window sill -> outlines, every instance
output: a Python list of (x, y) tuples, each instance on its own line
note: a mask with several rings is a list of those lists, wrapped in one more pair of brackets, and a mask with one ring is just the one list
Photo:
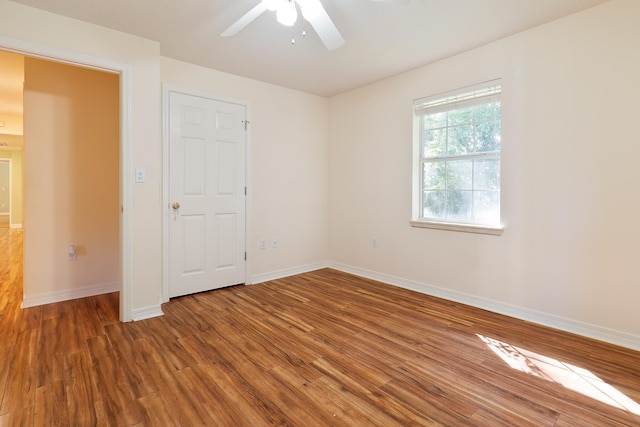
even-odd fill
[(497, 236), (502, 235), (504, 228), (503, 226), (489, 226), (479, 225), (463, 224), (446, 222), (424, 221), (413, 220), (409, 222), (412, 227), (425, 228), (471, 233), (493, 235)]

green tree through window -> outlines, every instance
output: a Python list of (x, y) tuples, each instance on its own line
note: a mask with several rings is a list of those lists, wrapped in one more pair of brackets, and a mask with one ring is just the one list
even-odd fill
[(419, 163), (420, 179), (418, 216), (420, 220), (454, 222), (483, 225), (500, 225), (500, 172), (501, 122), (500, 83), (492, 82), (487, 85), (470, 90), (416, 102), (416, 114), (419, 121)]

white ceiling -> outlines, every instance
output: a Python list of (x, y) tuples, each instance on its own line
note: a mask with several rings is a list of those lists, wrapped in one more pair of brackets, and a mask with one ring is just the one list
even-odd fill
[[(206, 67), (322, 96), (330, 96), (490, 42), (596, 5), (607, 0), (321, 0), (324, 7), (346, 40), (346, 45), (333, 51), (327, 51), (313, 30), (307, 25), (307, 37), (299, 36), (303, 28), (300, 17), (294, 29), (285, 27), (276, 22), (275, 13), (267, 11), (232, 38), (221, 38), (220, 33), (261, 1), (258, 0), (12, 0), (19, 3), (158, 41), (162, 55)], [(296, 45), (290, 43), (295, 34)]]

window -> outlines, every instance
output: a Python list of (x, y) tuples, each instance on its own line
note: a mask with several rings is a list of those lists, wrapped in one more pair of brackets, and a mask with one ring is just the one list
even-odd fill
[(501, 92), (501, 82), (497, 80), (456, 91), (414, 101), (416, 129), (415, 138), (414, 209), (412, 225), (421, 227), (438, 228), (493, 234), (501, 234), (500, 215)]

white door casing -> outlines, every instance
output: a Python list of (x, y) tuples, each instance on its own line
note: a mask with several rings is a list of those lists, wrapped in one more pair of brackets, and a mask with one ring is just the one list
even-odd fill
[(11, 224), (11, 191), (12, 179), (11, 172), (12, 166), (11, 159), (0, 159), (0, 215), (7, 215), (9, 219), (9, 227)]
[(169, 297), (175, 297), (237, 284), (245, 283), (245, 261), (246, 188), (245, 167), (246, 157), (246, 106), (177, 92), (169, 92), (169, 99), (169, 236)]
[(130, 213), (132, 209), (132, 185), (130, 176), (131, 172), (132, 143), (131, 136), (132, 120), (131, 116), (132, 92), (132, 70), (130, 65), (108, 59), (87, 55), (77, 52), (61, 49), (44, 44), (2, 36), (0, 36), (0, 49), (32, 57), (120, 74), (120, 136), (119, 140), (120, 150), (120, 205), (121, 209), (120, 226), (120, 294), (119, 318), (123, 322), (128, 322), (134, 319), (132, 303), (132, 285), (133, 277), (132, 266), (131, 233), (132, 221)]

